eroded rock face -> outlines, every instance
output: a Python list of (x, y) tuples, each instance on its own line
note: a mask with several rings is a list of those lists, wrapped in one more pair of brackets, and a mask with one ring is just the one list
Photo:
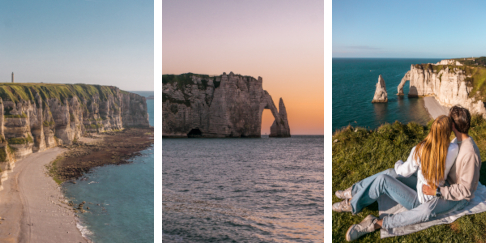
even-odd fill
[(279, 121), (275, 120), (272, 125), (270, 130), (271, 132), (269, 136), (272, 137), (290, 137), (290, 129), (288, 123), (287, 114), (285, 106), (282, 98), (280, 98), (279, 103)]
[(435, 96), (436, 100), (442, 105), (447, 107), (451, 107), (455, 105), (460, 105), (468, 109), (473, 114), (482, 114), (486, 119), (486, 110), (482, 101), (474, 97), (470, 97), (470, 93), (473, 88), (470, 83), (466, 81), (467, 76), (463, 70), (456, 68), (451, 68), (447, 67), (439, 71), (432, 69), (425, 69), (420, 66), (411, 65), (411, 69), (404, 77), (398, 87), (398, 94), (403, 94), (403, 87), (406, 81), (410, 81), (410, 88), (408, 97)]
[(211, 77), (204, 75), (187, 74), (177, 75), (163, 75), (163, 137), (261, 137), (261, 129), (262, 113), (264, 109), (270, 109), (277, 123), (272, 134), (279, 137), (289, 137), (290, 133), (285, 107), (281, 99), (280, 113), (275, 106), (271, 96), (262, 87), (262, 77), (257, 79), (247, 76), (236, 75), (231, 72), (228, 76), (225, 72), (221, 76)]
[(375, 93), (373, 98), (372, 103), (377, 103), (388, 102), (386, 87), (385, 82), (381, 75), (379, 75), (377, 85), (376, 83), (376, 88)]
[(397, 95), (404, 95), (403, 88), (406, 82), (410, 80), (410, 71), (408, 71), (404, 76), (401, 81), (397, 89), (398, 92)]
[[(70, 144), (87, 132), (98, 132), (119, 130), (125, 127), (138, 126), (149, 127), (146, 102), (145, 98), (136, 94), (120, 91), (117, 87), (97, 86), (109, 90), (109, 92), (88, 95), (80, 97), (68, 91), (80, 88), (94, 88), (89, 85), (55, 85), (45, 86), (52, 91), (53, 86), (64, 88), (64, 98), (46, 97), (46, 92), (42, 91), (44, 87), (40, 84), (34, 88), (24, 87), (20, 84), (15, 85), (19, 87), (0, 86), (3, 91), (7, 91), (13, 95), (0, 97), (0, 172), (11, 169), (15, 160), (22, 158), (29, 154), (62, 144)], [(26, 100), (25, 92), (29, 92), (30, 99)]]

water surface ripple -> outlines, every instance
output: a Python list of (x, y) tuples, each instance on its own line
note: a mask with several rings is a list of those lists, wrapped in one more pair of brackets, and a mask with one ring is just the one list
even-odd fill
[(294, 136), (290, 138), (271, 138), (267, 136), (260, 139), (163, 139), (163, 242), (323, 242), (323, 136)]

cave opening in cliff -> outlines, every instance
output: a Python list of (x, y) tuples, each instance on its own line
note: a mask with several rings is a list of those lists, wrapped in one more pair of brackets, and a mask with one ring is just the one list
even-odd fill
[(200, 131), (197, 127), (196, 129), (192, 129), (187, 135), (188, 138), (197, 138), (202, 137), (202, 134), (201, 129)]

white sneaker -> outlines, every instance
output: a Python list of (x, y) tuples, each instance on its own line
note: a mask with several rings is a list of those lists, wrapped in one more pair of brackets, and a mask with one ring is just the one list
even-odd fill
[(361, 223), (357, 224), (351, 226), (346, 233), (346, 240), (349, 241), (353, 241), (359, 238), (364, 235), (375, 231), (374, 225), (378, 219), (372, 215), (368, 215)]
[(350, 200), (348, 199), (346, 199), (340, 202), (336, 203), (335, 202), (332, 206), (332, 210), (336, 212), (352, 212), (352, 208), (350, 204)]
[(344, 200), (345, 199), (351, 199), (352, 197), (351, 193), (352, 189), (352, 187), (350, 187), (345, 190), (339, 190), (335, 192), (336, 197), (337, 197)]

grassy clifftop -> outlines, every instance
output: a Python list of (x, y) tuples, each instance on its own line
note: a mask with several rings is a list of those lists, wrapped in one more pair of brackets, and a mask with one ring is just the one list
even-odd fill
[[(336, 132), (332, 138), (332, 174), (333, 192), (328, 192), (333, 194), (333, 203), (341, 201), (334, 194), (336, 190), (346, 189), (356, 182), (386, 169), (392, 168), (397, 160), (406, 160), (412, 148), (428, 134), (431, 123), (424, 127), (415, 123), (403, 124), (396, 122), (392, 124), (385, 124), (375, 130), (371, 131), (360, 127), (348, 127)], [(486, 213), (482, 213), (463, 217), (450, 224), (435, 226), (423, 231), (404, 236), (384, 239), (383, 242), (486, 242)], [(367, 215), (372, 214), (378, 217), (378, 205), (374, 203), (366, 208), (360, 213), (354, 216), (350, 213), (332, 213), (332, 227), (333, 241), (340, 242), (345, 242), (345, 233), (351, 225), (361, 222)], [(478, 145), (483, 163), (486, 162), (486, 121), (477, 115), (472, 118), (472, 127), (469, 133)], [(377, 231), (359, 239), (358, 242), (375, 242), (380, 240), (380, 233)], [(486, 185), (486, 164), (482, 164), (480, 182)]]
[[(466, 76), (466, 81), (471, 88), (472, 86), (472, 90), (469, 94), (469, 97), (474, 97), (479, 100), (486, 102), (486, 67), (479, 65), (463, 64), (463, 66), (451, 65), (443, 65), (421, 64), (416, 64), (415, 68), (426, 70), (432, 70), (437, 72), (437, 73), (448, 68), (451, 73), (455, 69), (463, 70)], [(462, 64), (462, 60), (457, 60), (460, 61)], [(441, 79), (441, 77), (438, 78)]]
[(0, 83), (0, 97), (4, 100), (8, 100), (16, 102), (22, 99), (22, 100), (35, 101), (35, 94), (38, 93), (44, 101), (51, 98), (56, 98), (63, 102), (67, 98), (71, 98), (75, 96), (80, 98), (82, 97), (90, 101), (94, 95), (99, 95), (101, 100), (107, 100), (109, 95), (114, 95), (117, 88), (112, 86), (91, 85), (85, 84), (55, 84), (33, 83)]
[[(192, 78), (195, 77), (201, 78), (201, 84), (198, 84), (198, 88), (202, 90), (206, 90), (209, 80), (213, 80), (214, 88), (216, 88), (219, 86), (222, 75), (211, 76), (204, 74), (185, 73), (177, 75), (171, 74), (164, 74), (162, 77), (162, 84), (177, 84), (177, 86), (180, 90), (184, 91), (186, 85), (193, 85), (195, 84)], [(245, 78), (246, 80), (255, 79), (255, 78), (251, 76), (246, 76), (238, 74), (234, 74), (234, 76)]]

